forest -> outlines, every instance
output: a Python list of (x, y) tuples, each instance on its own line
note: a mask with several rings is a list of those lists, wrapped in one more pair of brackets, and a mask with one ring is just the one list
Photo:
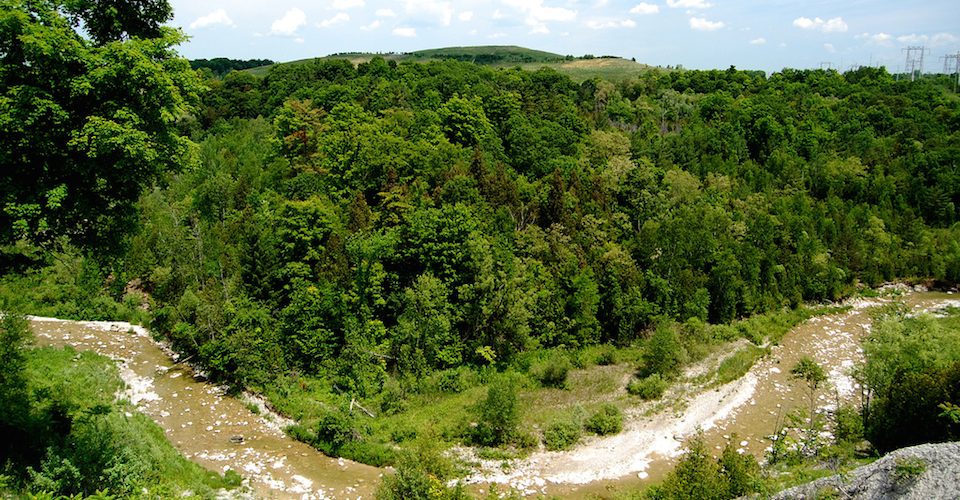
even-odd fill
[[(393, 445), (410, 439), (356, 423), (342, 408), (354, 399), (387, 414), (402, 414), (420, 394), (454, 394), (491, 384), (476, 430), (439, 428), (443, 441), (525, 446), (531, 438), (513, 429), (515, 386), (558, 383), (592, 351), (656, 352), (635, 356), (642, 375), (668, 378), (702, 337), (751, 337), (742, 320), (840, 299), (892, 279), (923, 278), (952, 285), (960, 280), (960, 102), (947, 75), (902, 80), (881, 67), (847, 71), (786, 69), (772, 74), (734, 69), (701, 71), (649, 69), (633, 79), (576, 81), (552, 69), (497, 68), (453, 60), (426, 62), (320, 60), (273, 67), (262, 77), (246, 72), (242, 60), (197, 72), (174, 52), (183, 35), (156, 23), (117, 30), (78, 0), (64, 14), (45, 3), (3, 0), (0, 24), (0, 203), (0, 287), (3, 310), (82, 319), (129, 319), (145, 323), (220, 382), (266, 394), (277, 408), (303, 423), (289, 432), (329, 453), (379, 465), (401, 462)], [(81, 37), (76, 19), (90, 32)]]

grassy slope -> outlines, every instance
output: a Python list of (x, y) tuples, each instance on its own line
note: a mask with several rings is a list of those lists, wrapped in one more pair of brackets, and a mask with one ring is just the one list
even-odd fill
[[(477, 46), (475, 47), (454, 47), (425, 50), (402, 54), (344, 53), (322, 57), (317, 59), (346, 59), (355, 65), (366, 62), (377, 56), (398, 62), (426, 62), (451, 58), (490, 65), (496, 67), (520, 67), (526, 70), (534, 70), (544, 67), (549, 67), (567, 75), (578, 82), (597, 77), (614, 81), (626, 79), (637, 76), (650, 67), (633, 61), (614, 57), (572, 59), (559, 54), (512, 46)], [(258, 76), (266, 75), (271, 65), (245, 70)], [(278, 64), (301, 64), (316, 60), (312, 58), (292, 61)]]
[[(35, 399), (33, 411), (41, 413), (48, 405), (59, 405), (74, 419), (72, 432), (66, 441), (81, 450), (88, 444), (92, 432), (98, 434), (100, 453), (114, 453), (110, 471), (103, 471), (107, 475), (121, 473), (132, 490), (111, 492), (125, 497), (135, 491), (157, 498), (183, 496), (210, 498), (216, 496), (216, 490), (228, 486), (222, 477), (186, 459), (169, 443), (160, 427), (125, 400), (116, 400), (115, 395), (122, 385), (115, 362), (90, 351), (78, 352), (69, 347), (63, 349), (46, 347), (27, 350), (25, 372), (28, 386)], [(93, 408), (106, 408), (106, 412), (91, 413)]]

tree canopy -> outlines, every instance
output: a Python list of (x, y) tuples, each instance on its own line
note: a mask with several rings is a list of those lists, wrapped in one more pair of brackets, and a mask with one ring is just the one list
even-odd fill
[[(166, 1), (121, 2), (77, 1), (68, 3), (61, 11), (55, 3), (3, 0), (0, 4), (0, 127), (4, 131), (0, 140), (0, 242), (7, 243), (23, 238), (42, 244), (62, 237), (82, 247), (116, 248), (137, 218), (133, 204), (144, 190), (168, 171), (180, 170), (191, 161), (192, 143), (178, 132), (177, 125), (197, 103), (201, 84), (185, 59), (179, 58), (173, 48), (185, 39), (181, 32), (159, 26), (171, 15)], [(74, 28), (81, 22), (91, 37), (85, 37)]]

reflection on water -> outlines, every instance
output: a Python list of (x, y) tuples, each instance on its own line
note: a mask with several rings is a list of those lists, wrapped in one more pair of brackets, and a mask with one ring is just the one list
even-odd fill
[(62, 321), (46, 318), (30, 318), (39, 345), (72, 346), (79, 350), (92, 350), (119, 361), (121, 374), (127, 385), (125, 396), (164, 429), (169, 440), (188, 458), (209, 469), (222, 472), (231, 468), (241, 474), (258, 498), (371, 498), (379, 481), (380, 469), (326, 456), (305, 444), (290, 439), (282, 431), (282, 419), (261, 410), (258, 415), (249, 408), (256, 406), (226, 395), (223, 388), (196, 379), (189, 367), (178, 365), (153, 341), (145, 330), (123, 323)]

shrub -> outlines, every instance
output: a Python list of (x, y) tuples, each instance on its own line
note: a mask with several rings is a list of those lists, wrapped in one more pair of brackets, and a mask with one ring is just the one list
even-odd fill
[(329, 455), (339, 456), (341, 448), (353, 441), (357, 440), (359, 436), (353, 425), (352, 419), (348, 416), (338, 411), (330, 411), (323, 415), (317, 425), (316, 438), (315, 446)]
[(565, 450), (574, 446), (579, 440), (581, 436), (581, 426), (572, 420), (567, 421), (557, 421), (548, 426), (544, 432), (544, 443), (546, 448), (552, 451)]
[(508, 443), (516, 433), (520, 418), (517, 391), (513, 381), (505, 377), (501, 377), (490, 384), (487, 393), (487, 397), (477, 406), (478, 424), (474, 431), (474, 440), (477, 444), (494, 446)]
[(539, 381), (541, 385), (545, 387), (564, 388), (568, 374), (572, 367), (570, 360), (565, 354), (557, 352), (552, 352), (548, 359), (543, 362), (538, 364), (531, 368), (531, 373), (535, 379)]
[(595, 361), (597, 365), (602, 366), (607, 366), (616, 364), (617, 360), (616, 351), (610, 347), (606, 347), (597, 354)]
[(601, 435), (615, 434), (621, 431), (623, 426), (623, 415), (619, 408), (610, 403), (606, 403), (590, 416), (585, 425), (586, 430)]
[(641, 379), (635, 379), (630, 382), (627, 387), (627, 391), (631, 394), (640, 397), (645, 400), (651, 400), (660, 398), (665, 392), (668, 386), (667, 381), (662, 378), (659, 374), (654, 374)]
[(862, 417), (856, 409), (849, 405), (839, 407), (834, 415), (835, 424), (834, 433), (838, 443), (850, 443), (857, 442), (863, 439), (864, 435), (864, 429)]
[(668, 324), (662, 324), (655, 331), (649, 340), (643, 355), (643, 373), (647, 375), (658, 374), (665, 378), (672, 378), (678, 375), (686, 354), (680, 342), (676, 331)]
[(900, 487), (908, 486), (925, 472), (927, 465), (925, 461), (918, 457), (899, 457), (896, 458), (894, 467), (891, 472), (891, 478), (895, 486)]

